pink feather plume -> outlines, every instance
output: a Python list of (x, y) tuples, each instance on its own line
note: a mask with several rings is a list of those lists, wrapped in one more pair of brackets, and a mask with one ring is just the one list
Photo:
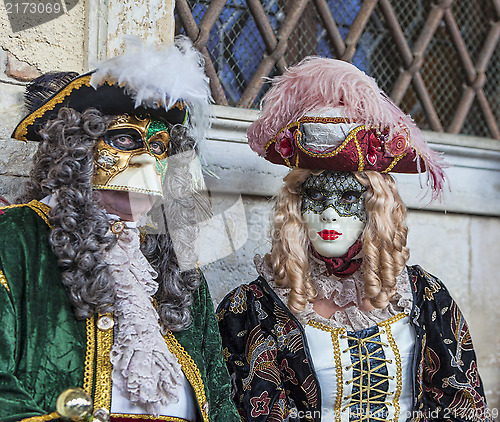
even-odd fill
[(418, 152), (426, 167), (429, 187), (433, 192), (433, 199), (438, 197), (443, 188), (445, 177), (443, 169), (447, 166), (441, 155), (430, 149), (425, 141), (421, 132), (412, 119), (396, 106), (378, 86), (375, 80), (348, 62), (327, 58), (309, 57), (289, 69), (284, 74), (273, 79), (271, 88), (265, 95), (261, 104), (261, 112), (258, 120), (251, 124), (247, 132), (250, 147), (261, 156), (265, 156), (265, 146), (276, 134), (284, 126), (301, 118), (309, 112), (322, 110), (342, 106), (346, 108), (346, 114), (356, 121), (372, 127), (389, 128), (390, 136), (403, 130), (408, 131), (410, 145)]

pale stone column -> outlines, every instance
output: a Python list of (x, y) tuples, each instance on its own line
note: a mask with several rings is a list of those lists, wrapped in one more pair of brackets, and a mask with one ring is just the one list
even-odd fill
[(87, 37), (86, 44), (88, 59), (88, 67), (91, 68), (94, 62), (113, 56), (123, 51), (123, 40), (126, 35), (138, 35), (142, 40), (155, 43), (157, 45), (167, 44), (173, 41), (175, 27), (174, 12), (175, 0), (88, 0), (86, 4), (87, 22)]

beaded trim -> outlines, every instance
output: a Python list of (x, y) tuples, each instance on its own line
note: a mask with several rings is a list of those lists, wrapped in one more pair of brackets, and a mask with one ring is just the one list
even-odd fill
[[(96, 342), (97, 348), (96, 371), (96, 379), (94, 405), (95, 408), (103, 407), (110, 410), (111, 402), (112, 372), (112, 365), (110, 361), (110, 354), (113, 344), (113, 329), (103, 330), (98, 327), (97, 330)], [(105, 314), (99, 314), (99, 317), (103, 315)]]
[(0, 272), (0, 284), (5, 287), (8, 292), (10, 293), (11, 291), (6, 279), (6, 278), (1, 269)]
[(84, 382), (83, 389), (90, 395), (92, 395), (92, 387), (93, 375), (95, 352), (96, 345), (95, 342), (95, 317), (93, 316), (86, 320), (86, 333), (87, 341), (85, 358), (84, 369)]
[(56, 411), (52, 413), (40, 416), (31, 417), (29, 418), (23, 419), (19, 422), (43, 422), (61, 418), (60, 417), (60, 416)]
[(92, 188), (98, 190), (108, 190), (127, 191), (132, 192), (143, 193), (151, 195), (163, 197), (164, 196), (160, 192), (147, 189), (137, 188), (125, 186), (103, 185), (92, 185)]
[(318, 123), (329, 124), (327, 123), (334, 124), (346, 123), (349, 124), (356, 123), (356, 120), (353, 120), (341, 117), (322, 117), (306, 116), (301, 118), (297, 121), (300, 123)]
[(331, 333), (332, 343), (334, 351), (334, 357), (338, 382), (337, 385), (337, 393), (334, 407), (335, 419), (336, 422), (340, 421), (341, 419), (340, 411), (341, 407), (343, 392), (343, 370), (341, 362), (341, 353), (340, 349), (339, 336), (346, 334), (346, 328), (333, 328), (319, 322), (313, 320), (309, 320), (308, 324), (313, 327)]
[(55, 106), (63, 102), (66, 97), (74, 90), (79, 88), (84, 85), (89, 86), (92, 75), (86, 75), (73, 81), (48, 101), (39, 108), (25, 118), (16, 129), (13, 137), (18, 140), (27, 141), (26, 137), (29, 125), (33, 124), (36, 119), (42, 117), (48, 110), (53, 110)]
[(197, 366), (191, 357), (184, 348), (178, 341), (169, 329), (164, 337), (169, 349), (177, 358), (186, 377), (193, 388), (204, 422), (208, 422), (208, 402), (206, 398), (203, 381), (201, 375)]

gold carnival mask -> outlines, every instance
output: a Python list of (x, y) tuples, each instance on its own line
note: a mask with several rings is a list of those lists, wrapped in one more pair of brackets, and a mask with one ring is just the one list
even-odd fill
[(116, 117), (108, 126), (107, 132), (97, 141), (94, 158), (95, 170), (92, 180), (94, 189), (117, 190), (142, 193), (150, 195), (163, 196), (162, 184), (165, 176), (167, 165), (167, 153), (170, 139), (167, 123), (147, 115), (122, 114)]

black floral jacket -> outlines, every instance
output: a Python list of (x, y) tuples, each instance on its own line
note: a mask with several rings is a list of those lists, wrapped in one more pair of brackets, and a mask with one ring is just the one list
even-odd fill
[[(311, 359), (302, 326), (290, 312), (264, 279), (261, 277), (252, 283), (240, 286), (225, 297), (217, 311), (225, 358), (233, 383), (233, 398), (243, 421), (261, 422), (296, 421), (308, 420), (321, 421), (321, 396), (320, 387), (311, 364)], [(416, 421), (488, 421), (492, 420), (486, 405), (482, 383), (478, 373), (475, 354), (467, 324), (458, 307), (441, 281), (426, 272), (418, 266), (407, 267), (414, 294), (414, 304), (410, 319), (416, 335), (416, 343), (413, 386), (414, 396), (413, 412), (407, 420)]]

